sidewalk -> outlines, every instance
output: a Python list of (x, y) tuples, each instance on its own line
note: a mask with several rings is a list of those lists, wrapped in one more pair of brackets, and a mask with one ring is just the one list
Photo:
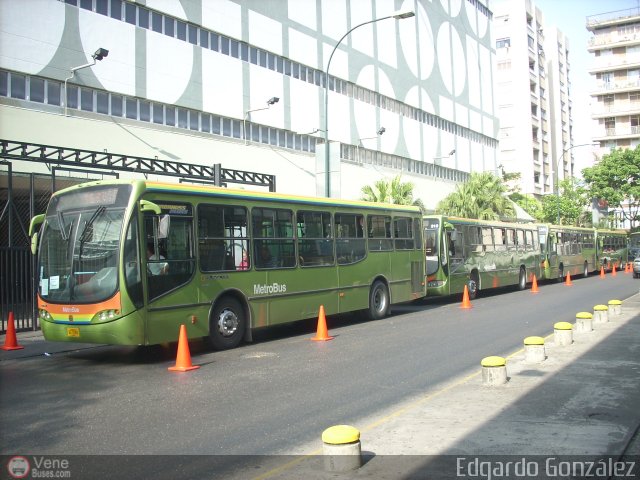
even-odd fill
[(640, 294), (623, 301), (622, 315), (611, 316), (609, 323), (594, 323), (591, 333), (573, 332), (573, 344), (565, 347), (553, 345), (553, 333), (545, 339), (546, 360), (539, 364), (526, 364), (523, 349), (507, 357), (508, 384), (500, 386), (485, 386), (482, 382), (480, 360), (477, 369), (441, 388), (353, 426), (359, 430), (364, 464), (359, 469), (345, 473), (330, 473), (325, 470), (320, 434), (316, 445), (306, 445), (294, 454), (310, 456), (285, 459), (277, 468), (269, 461), (271, 470), (251, 476), (262, 479), (332, 478), (357, 479), (439, 478), (515, 478), (519, 475), (512, 469), (509, 475), (499, 475), (503, 470), (482, 471), (481, 466), (498, 468), (506, 462), (518, 462), (537, 471), (539, 478), (557, 478), (569, 468), (570, 477), (590, 476), (586, 469), (590, 460), (605, 458), (608, 463), (600, 464), (603, 477), (590, 475), (594, 478), (626, 478), (628, 466), (636, 478), (640, 475)]

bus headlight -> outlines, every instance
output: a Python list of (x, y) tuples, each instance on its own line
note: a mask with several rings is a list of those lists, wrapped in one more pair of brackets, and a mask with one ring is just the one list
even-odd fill
[(99, 312), (95, 315), (94, 316), (92, 321), (97, 322), (103, 322), (115, 319), (119, 314), (119, 310), (116, 310), (113, 309), (109, 310), (104, 310)]
[(47, 311), (43, 309), (40, 309), (39, 312), (39, 317), (44, 320), (50, 320), (52, 319), (51, 314)]

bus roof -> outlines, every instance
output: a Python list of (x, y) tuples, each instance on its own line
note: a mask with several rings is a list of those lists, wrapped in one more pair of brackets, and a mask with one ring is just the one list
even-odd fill
[(472, 219), (445, 215), (433, 214), (425, 215), (424, 218), (441, 218), (446, 221), (450, 221), (454, 223), (459, 223), (490, 226), (501, 226), (515, 228), (525, 228), (536, 229), (537, 224), (528, 222), (526, 223), (522, 223), (506, 222), (498, 220), (488, 220)]
[(330, 207), (349, 207), (361, 209), (388, 210), (417, 214), (421, 213), (419, 207), (411, 205), (402, 205), (352, 200), (344, 200), (332, 198), (303, 196), (268, 192), (226, 188), (209, 185), (189, 185), (165, 182), (142, 180), (99, 180), (79, 184), (54, 193), (56, 195), (73, 190), (91, 186), (108, 185), (122, 185), (127, 184), (138, 185), (148, 192), (159, 192), (198, 196), (212, 196), (251, 201), (264, 201)]

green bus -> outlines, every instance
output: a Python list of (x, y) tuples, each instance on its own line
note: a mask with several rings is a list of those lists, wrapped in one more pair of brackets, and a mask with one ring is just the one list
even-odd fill
[(578, 275), (587, 276), (598, 267), (598, 255), (596, 247), (596, 230), (591, 228), (551, 225), (553, 224), (538, 224), (538, 231), (543, 265), (542, 272), (543, 279), (562, 281), (568, 273), (573, 277)]
[(475, 298), (479, 290), (514, 285), (521, 289), (525, 289), (529, 281), (540, 276), (540, 254), (536, 225), (476, 220), (435, 215), (423, 216), (424, 229), (427, 284), (427, 296), (436, 295), (448, 295), (463, 292), (466, 284), (470, 299)]
[(611, 271), (614, 266), (618, 269), (623, 268), (624, 264), (628, 262), (629, 258), (629, 254), (628, 235), (626, 230), (612, 230), (598, 229), (596, 232), (598, 257), (599, 263), (598, 269), (600, 266), (606, 271)]
[(46, 340), (129, 345), (148, 345), (177, 340), (180, 324), (186, 325), (188, 337), (209, 337), (215, 349), (233, 348), (244, 340), (250, 341), (253, 329), (317, 316), (321, 304), (328, 315), (365, 309), (374, 320), (389, 314), (391, 304), (424, 297), (424, 262), (421, 213), (417, 207), (295, 196), (211, 187), (133, 180), (91, 182), (55, 192), (45, 213), (31, 220), (32, 250), (38, 253), (38, 299), (40, 324)]

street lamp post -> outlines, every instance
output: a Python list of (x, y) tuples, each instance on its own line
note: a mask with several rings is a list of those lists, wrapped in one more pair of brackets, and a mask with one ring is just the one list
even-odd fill
[(444, 156), (435, 157), (433, 158), (435, 166), (436, 165), (441, 165), (442, 162), (438, 162), (438, 160), (441, 160), (445, 158), (449, 158), (454, 154), (456, 153), (456, 149), (455, 148), (451, 150), (448, 155)]
[(268, 106), (264, 107), (246, 110), (243, 121), (243, 134), (246, 146), (249, 142), (246, 132), (247, 126), (246, 128), (246, 123), (247, 119), (252, 112), (255, 112), (269, 109), (270, 107), (279, 102), (279, 98), (275, 96), (266, 101), (267, 105)]
[(68, 81), (74, 78), (75, 72), (81, 69), (94, 66), (97, 62), (108, 56), (109, 51), (103, 48), (99, 48), (92, 56), (92, 62), (79, 66), (71, 68), (71, 75), (65, 79), (64, 84), (64, 96), (65, 94), (64, 103), (64, 112), (65, 118), (67, 115), (67, 108), (68, 102), (67, 85)]
[(325, 195), (327, 198), (331, 196), (330, 183), (330, 159), (329, 148), (328, 125), (328, 119), (329, 75), (329, 69), (334, 54), (338, 47), (349, 34), (358, 28), (365, 25), (392, 18), (397, 19), (403, 19), (412, 17), (416, 14), (412, 11), (399, 11), (390, 15), (374, 19), (358, 24), (346, 32), (334, 46), (328, 61), (324, 76), (324, 109), (325, 117), (324, 121), (325, 165)]
[(583, 144), (574, 145), (562, 151), (561, 155), (556, 159), (554, 177), (555, 175), (554, 183), (554, 187), (556, 197), (557, 205), (557, 224), (560, 225), (560, 205), (559, 186), (558, 181), (559, 183), (559, 164), (561, 160), (564, 169), (564, 157), (565, 153), (573, 149), (578, 147), (589, 146), (599, 146), (599, 143), (585, 143)]

